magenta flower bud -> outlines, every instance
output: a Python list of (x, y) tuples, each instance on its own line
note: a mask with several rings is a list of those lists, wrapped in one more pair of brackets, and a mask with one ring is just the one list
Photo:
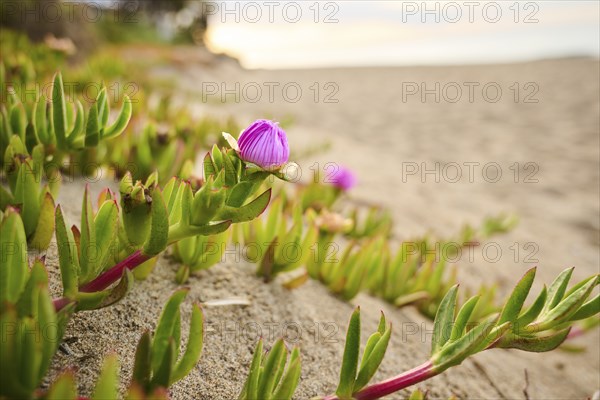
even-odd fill
[(286, 134), (279, 126), (278, 123), (267, 120), (257, 120), (244, 130), (238, 139), (239, 153), (242, 160), (253, 163), (266, 170), (274, 170), (278, 169), (288, 161), (289, 155), (289, 147)]
[(356, 185), (357, 180), (353, 172), (349, 169), (341, 166), (336, 165), (329, 168), (328, 169), (326, 181), (331, 184), (335, 187), (345, 191), (349, 190)]

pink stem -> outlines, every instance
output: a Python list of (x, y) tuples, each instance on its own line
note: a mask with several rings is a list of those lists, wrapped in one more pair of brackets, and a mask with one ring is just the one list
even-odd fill
[[(353, 398), (357, 400), (372, 400), (377, 399), (413, 385), (436, 375), (438, 374), (433, 371), (431, 362), (429, 361), (415, 368), (405, 372), (399, 375), (378, 383), (366, 387), (353, 395)], [(339, 398), (335, 395), (329, 395), (322, 400), (339, 400)]]
[[(120, 262), (91, 281), (79, 288), (79, 292), (84, 292), (91, 293), (103, 290), (122, 277), (123, 272), (126, 268), (132, 270), (152, 257), (145, 255), (139, 250), (130, 255), (125, 259)], [(57, 312), (71, 302), (71, 300), (65, 298), (62, 298), (54, 300), (54, 305)]]

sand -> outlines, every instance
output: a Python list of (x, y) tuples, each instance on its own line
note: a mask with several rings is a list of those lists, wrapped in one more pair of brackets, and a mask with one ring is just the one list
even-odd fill
[[(562, 269), (574, 265), (576, 280), (599, 272), (600, 220), (599, 187), (600, 139), (600, 66), (597, 60), (567, 59), (508, 65), (455, 67), (342, 69), (291, 71), (244, 71), (230, 63), (224, 71), (190, 62), (157, 69), (156, 75), (174, 77), (198, 113), (233, 114), (243, 124), (265, 116), (281, 120), (293, 117), (294, 123), (287, 132), (293, 150), (332, 144), (326, 152), (299, 159), (305, 179), (314, 163), (338, 162), (355, 170), (360, 182), (348, 201), (380, 204), (391, 208), (395, 219), (394, 241), (433, 232), (443, 235), (454, 234), (465, 221), (477, 225), (486, 215), (512, 211), (520, 217), (520, 225), (510, 233), (492, 240), (503, 255), (496, 260), (491, 248), (485, 257), (481, 249), (457, 261), (462, 287), (474, 287), (481, 283), (499, 282), (503, 295), (527, 268), (539, 266), (535, 287), (548, 282)], [(348, 303), (334, 297), (319, 283), (311, 282), (291, 292), (276, 283), (265, 284), (254, 276), (254, 267), (232, 258), (190, 279), (182, 330), (186, 330), (190, 302), (238, 297), (250, 299), (250, 306), (205, 307), (207, 332), (201, 361), (188, 377), (172, 387), (173, 399), (231, 399), (237, 396), (247, 372), (259, 328), (269, 344), (283, 334), (292, 345), (296, 342), (302, 349), (302, 375), (296, 399), (328, 394), (335, 390), (348, 318), (356, 304), (363, 310), (363, 343), (376, 326), (379, 310), (383, 310), (395, 329), (386, 357), (375, 381), (414, 367), (428, 359), (430, 322), (411, 308), (397, 309), (365, 294)], [(529, 375), (528, 397), (538, 399), (587, 398), (600, 388), (600, 337), (598, 329), (574, 342), (587, 347), (586, 353), (574, 354), (557, 351), (543, 355), (501, 350), (486, 352), (417, 387), (429, 391), (432, 398), (525, 398), (525, 369)], [(177, 265), (167, 257), (161, 257), (155, 270), (147, 280), (137, 283), (127, 298), (112, 308), (76, 314), (66, 334), (73, 355), (58, 354), (53, 363), (53, 374), (64, 366), (77, 368), (81, 394), (90, 394), (103, 355), (114, 350), (120, 355), (123, 382), (129, 381), (135, 346), (144, 329), (152, 329), (166, 299), (177, 287), (173, 280)], [(252, 103), (245, 101), (202, 101), (202, 82), (235, 84), (275, 82), (299, 84), (304, 94), (298, 102), (269, 100), (267, 95)], [(403, 99), (403, 82), (429, 85), (474, 82), (484, 85), (495, 81), (503, 91), (502, 99), (494, 103), (476, 93), (472, 103), (466, 96), (454, 104), (442, 95), (439, 104), (431, 95), (423, 101), (417, 95)], [(84, 187), (79, 179), (63, 187), (58, 201), (68, 207), (67, 218), (76, 223), (80, 206), (71, 202)], [(316, 102), (310, 88), (316, 81), (322, 90), (329, 81), (338, 86), (337, 103)], [(453, 184), (451, 169), (457, 163), (467, 175), (466, 162), (478, 162), (472, 182), (466, 177)], [(433, 175), (402, 175), (413, 166), (443, 169), (438, 183)], [(495, 162), (504, 175), (493, 184), (494, 170), (483, 178), (482, 167)], [(526, 82), (537, 85), (536, 103), (524, 103)], [(521, 90), (517, 103), (510, 88), (517, 81)], [(516, 162), (520, 172), (516, 183), (512, 167)], [(48, 258), (51, 269), (57, 262), (51, 251)], [(184, 49), (174, 49), (174, 58), (179, 59)], [(531, 172), (538, 183), (524, 181)], [(403, 398), (408, 393), (403, 391), (389, 398)], [(521, 250), (515, 255), (515, 242)]]

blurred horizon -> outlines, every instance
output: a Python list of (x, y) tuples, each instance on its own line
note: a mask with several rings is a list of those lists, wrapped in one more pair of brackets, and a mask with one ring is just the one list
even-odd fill
[(206, 45), (212, 51), (233, 56), (247, 69), (302, 69), (306, 68), (499, 64), (554, 58), (587, 57), (600, 58), (600, 1), (477, 2), (443, 1), (428, 2), (398, 1), (355, 1), (315, 2), (282, 1), (272, 2), (235, 1), (231, 2), (215, 2), (208, 10), (208, 28), (205, 38)]

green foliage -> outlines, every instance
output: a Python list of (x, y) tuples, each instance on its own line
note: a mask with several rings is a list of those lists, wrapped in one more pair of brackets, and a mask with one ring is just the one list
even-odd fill
[(346, 233), (347, 236), (354, 239), (371, 238), (380, 235), (387, 237), (390, 235), (393, 223), (390, 210), (377, 207), (371, 207), (366, 211), (361, 213), (360, 208), (356, 207), (351, 211), (350, 218), (352, 219), (353, 223), (352, 229)]
[(513, 348), (533, 352), (543, 352), (553, 350), (565, 340), (574, 322), (580, 319), (587, 318), (600, 312), (600, 305), (595, 298), (588, 300), (593, 290), (600, 282), (598, 274), (574, 285), (568, 292), (567, 287), (573, 268), (562, 272), (548, 289), (544, 288), (530, 306), (523, 311), (524, 304), (531, 289), (536, 269), (529, 270), (519, 282), (505, 302), (501, 312), (480, 322), (471, 320), (471, 315), (478, 298), (474, 296), (464, 304), (455, 317), (456, 293), (456, 286), (450, 290), (440, 305), (435, 321), (434, 334), (432, 341), (432, 361), (434, 370), (438, 373), (454, 365), (458, 365), (467, 357), (489, 348)]
[(360, 350), (360, 308), (357, 308), (352, 315), (348, 327), (339, 383), (335, 394), (342, 400), (354, 398), (354, 394), (367, 385), (379, 367), (387, 349), (391, 334), (392, 326), (386, 324), (385, 316), (382, 313), (377, 331), (371, 335), (367, 341), (360, 364), (358, 363)]
[[(20, 136), (12, 135), (4, 153), (5, 170), (9, 188), (0, 187), (0, 209), (4, 210), (9, 206), (18, 208), (23, 220), (27, 242), (31, 247), (40, 250), (45, 250), (49, 245), (54, 228), (54, 196), (60, 183), (60, 175), (56, 172), (47, 177), (43, 167), (44, 159), (44, 150), (42, 145), (35, 146), (30, 154), (27, 150)], [(44, 184), (43, 178), (47, 179), (48, 183)]]
[(90, 293), (80, 292), (79, 287), (91, 281), (111, 266), (116, 247), (116, 243), (118, 228), (118, 208), (114, 200), (108, 199), (101, 202), (97, 212), (93, 210), (88, 191), (86, 187), (82, 206), (81, 229), (74, 226), (67, 228), (61, 206), (56, 207), (56, 236), (64, 297), (77, 302), (77, 310), (85, 310), (101, 308), (110, 305), (124, 297), (132, 286), (133, 280), (130, 270), (124, 270), (120, 284), (109, 289)]
[[(57, 349), (68, 321), (74, 309), (72, 303), (57, 313), (54, 308), (48, 289), (48, 276), (41, 260), (35, 260), (30, 271), (27, 265), (27, 258), (18, 252), (6, 262), (0, 263), (0, 272), (2, 292), (2, 302), (0, 310), (0, 323), (4, 337), (0, 344), (0, 397), (15, 398), (31, 398), (48, 370), (52, 358)], [(15, 240), (15, 235), (23, 235), (23, 228), (18, 215), (9, 210), (7, 216), (2, 219), (2, 238), (8, 237)], [(57, 388), (55, 393), (62, 393), (62, 389)]]
[(7, 302), (15, 303), (19, 298), (28, 278), (27, 251), (23, 223), (18, 213), (13, 208), (8, 208), (2, 218), (0, 225), (0, 243), (2, 250), (2, 262), (0, 272), (0, 300), (2, 303)]
[(409, 400), (426, 400), (427, 398), (427, 393), (425, 392), (423, 392), (418, 389), (414, 391), (413, 391), (408, 399)]
[[(348, 329), (338, 388), (335, 395), (327, 396), (326, 400), (358, 398), (368, 400), (380, 398), (430, 378), (482, 351), (494, 348), (513, 348), (531, 352), (544, 352), (553, 350), (565, 340), (574, 322), (600, 313), (600, 305), (596, 297), (588, 300), (594, 288), (600, 284), (600, 275), (595, 275), (576, 284), (567, 290), (568, 282), (573, 269), (564, 270), (548, 289), (544, 288), (533, 303), (523, 311), (523, 307), (531, 289), (535, 274), (535, 268), (528, 271), (515, 287), (512, 293), (505, 301), (501, 312), (487, 317), (483, 321), (473, 320), (473, 313), (481, 296), (470, 297), (461, 307), (457, 308), (458, 286), (454, 286), (446, 293), (437, 311), (432, 338), (430, 360), (418, 367), (380, 383), (366, 386), (380, 364), (389, 340), (389, 334), (382, 316), (378, 330), (367, 342), (360, 368), (357, 363), (360, 343), (360, 312), (357, 308), (351, 318)], [(413, 393), (414, 398), (424, 398), (424, 393)]]
[(118, 398), (119, 380), (119, 369), (118, 358), (114, 353), (105, 358), (102, 369), (91, 398), (93, 400), (114, 399)]
[(180, 353), (180, 343), (181, 327), (180, 306), (187, 294), (187, 290), (179, 290), (173, 294), (164, 307), (156, 329), (154, 335), (147, 331), (142, 336), (137, 347), (133, 375), (132, 379), (134, 390), (140, 390), (148, 396), (158, 388), (167, 388), (174, 383), (183, 378), (189, 373), (200, 358), (203, 341), (203, 312), (197, 303), (192, 306), (188, 339), (185, 349)]
[(304, 210), (311, 208), (314, 210), (319, 211), (323, 209), (331, 209), (332, 207), (339, 197), (340, 191), (336, 189), (331, 185), (320, 183), (315, 177), (315, 180), (309, 184), (299, 189), (296, 195)]
[(174, 178), (169, 181), (165, 187), (164, 198), (167, 205), (170, 226), (169, 231), (169, 243), (191, 236), (217, 234), (227, 229), (231, 223), (243, 222), (253, 220), (263, 212), (269, 203), (271, 192), (270, 188), (251, 200), (247, 200), (259, 190), (262, 183), (270, 173), (262, 171), (256, 172), (248, 171), (244, 163), (233, 150), (220, 150), (215, 146), (211, 153), (207, 153), (204, 159), (204, 174), (206, 179), (199, 190), (192, 194), (191, 183)]
[(7, 110), (2, 112), (3, 118), (12, 122), (0, 124), (0, 136), (4, 142), (13, 135), (19, 136), (30, 152), (35, 144), (43, 144), (45, 155), (53, 155), (54, 166), (59, 166), (65, 153), (80, 151), (88, 147), (96, 147), (101, 140), (113, 138), (121, 134), (127, 126), (132, 114), (132, 103), (128, 96), (124, 95), (122, 107), (115, 120), (112, 124), (108, 123), (110, 110), (106, 88), (102, 87), (94, 103), (86, 114), (81, 102), (76, 99), (67, 99), (61, 74), (57, 73), (54, 77), (52, 85), (51, 97), (47, 100), (43, 94), (39, 95), (30, 112), (26, 112), (23, 105), (16, 96), (12, 96)]
[(272, 399), (281, 400), (291, 400), (299, 381), (301, 370), (301, 362), (299, 350), (297, 347), (292, 350), (291, 355), (285, 345), (283, 339), (279, 339), (266, 354), (263, 350), (263, 342), (261, 338), (256, 347), (250, 367), (250, 371), (243, 388), (238, 398), (240, 400), (268, 400)]
[(233, 234), (236, 242), (245, 246), (247, 259), (252, 262), (258, 263), (257, 275), (264, 277), (267, 282), (279, 274), (292, 271), (304, 265), (311, 253), (311, 246), (315, 243), (317, 236), (317, 230), (313, 227), (305, 228), (302, 216), (302, 209), (297, 205), (292, 205), (291, 215), (284, 210), (284, 198), (280, 196), (272, 202), (267, 213), (262, 217), (245, 224), (240, 224)]
[(371, 292), (387, 301), (400, 307), (412, 304), (416, 305), (423, 314), (430, 316), (434, 315), (443, 295), (456, 281), (456, 269), (452, 268), (448, 274), (447, 261), (443, 258), (438, 259), (430, 254), (426, 257), (419, 252), (417, 245), (413, 242), (402, 242), (397, 252), (393, 255), (388, 246), (384, 246), (377, 254), (376, 268), (371, 269), (367, 279), (368, 286)]
[(307, 268), (310, 276), (320, 280), (333, 292), (340, 295), (343, 299), (350, 300), (366, 287), (371, 273), (381, 268), (381, 260), (379, 256), (385, 244), (384, 238), (373, 239), (360, 246), (355, 242), (349, 243), (343, 251), (339, 252), (336, 243), (320, 239), (315, 258), (310, 260)]
[(190, 273), (209, 268), (215, 264), (221, 261), (229, 239), (230, 233), (230, 229), (218, 234), (207, 236), (202, 235), (194, 236), (180, 240), (173, 245), (173, 255), (175, 259), (183, 264), (177, 272), (177, 279), (178, 283), (183, 283), (187, 281)]
[(0, 54), (0, 68), (5, 72), (0, 76), (2, 82), (10, 83), (19, 95), (25, 84), (33, 82), (36, 79), (44, 78), (50, 75), (65, 63), (66, 57), (63, 52), (51, 49), (50, 47), (42, 43), (34, 44), (24, 35), (3, 27), (0, 37), (0, 48), (2, 48), (2, 54)]

